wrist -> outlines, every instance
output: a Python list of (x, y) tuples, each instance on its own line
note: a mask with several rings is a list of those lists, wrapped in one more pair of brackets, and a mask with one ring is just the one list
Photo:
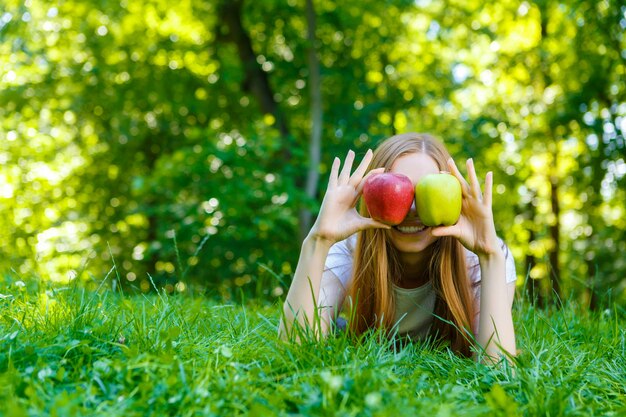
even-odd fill
[(304, 240), (303, 244), (308, 244), (321, 247), (326, 247), (330, 248), (333, 244), (337, 243), (334, 240), (320, 233), (315, 229), (311, 229), (311, 230)]
[(499, 241), (496, 236), (488, 241), (486, 245), (484, 245), (484, 250), (480, 251), (477, 255), (480, 261), (488, 261), (501, 259), (504, 260), (505, 256)]
[(478, 254), (479, 262), (482, 265), (487, 265), (497, 263), (505, 263), (505, 255), (499, 247), (496, 247), (495, 251)]
[(506, 262), (504, 254), (498, 247), (498, 250), (494, 253), (485, 254), (479, 255), (479, 266), (480, 264), (482, 282), (486, 285), (492, 286), (495, 285), (505, 285), (506, 267)]

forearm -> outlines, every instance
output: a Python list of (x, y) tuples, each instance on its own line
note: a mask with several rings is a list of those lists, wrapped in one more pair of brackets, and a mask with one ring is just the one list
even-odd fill
[(516, 349), (515, 334), (510, 305), (508, 301), (505, 273), (505, 256), (500, 250), (496, 253), (479, 257), (482, 277), (481, 282), (480, 314), (479, 329), (477, 341), (491, 360), (498, 360), (500, 356), (508, 354), (515, 355)]
[(283, 308), (283, 321), (280, 327), (280, 332), (283, 337), (288, 333), (296, 321), (304, 328), (309, 328), (320, 331), (314, 327), (317, 307), (317, 302), (319, 295), (322, 276), (326, 259), (332, 242), (309, 235), (303, 242), (299, 259), (291, 286), (288, 292)]

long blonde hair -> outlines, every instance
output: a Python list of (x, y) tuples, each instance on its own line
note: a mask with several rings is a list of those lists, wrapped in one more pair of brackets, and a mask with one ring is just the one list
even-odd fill
[[(380, 327), (390, 331), (395, 323), (395, 299), (392, 284), (401, 277), (401, 266), (397, 250), (389, 240), (386, 231), (381, 229), (369, 229), (359, 233), (354, 256), (354, 265), (350, 296), (353, 301), (350, 324), (350, 329), (353, 333), (360, 334), (373, 327)], [(449, 341), (452, 349), (457, 353), (464, 356), (471, 356), (471, 344), (469, 338), (474, 311), (465, 261), (465, 252), (463, 247), (454, 237), (440, 237), (427, 250), (433, 251), (427, 273), (436, 293), (435, 316), (430, 332), (437, 337)], [(433, 158), (440, 170), (447, 170), (446, 163), (450, 155), (442, 143), (427, 134), (408, 133), (391, 137), (380, 144), (374, 154), (368, 170), (379, 167), (385, 167), (388, 172), (395, 160), (404, 155), (414, 153), (424, 153)], [(362, 200), (359, 209), (361, 215), (370, 216)]]

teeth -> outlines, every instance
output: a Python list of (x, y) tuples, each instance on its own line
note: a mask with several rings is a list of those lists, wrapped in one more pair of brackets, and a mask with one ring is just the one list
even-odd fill
[(397, 228), (400, 232), (405, 233), (416, 233), (421, 231), (425, 229), (427, 227), (423, 226), (418, 227), (416, 226), (397, 226)]

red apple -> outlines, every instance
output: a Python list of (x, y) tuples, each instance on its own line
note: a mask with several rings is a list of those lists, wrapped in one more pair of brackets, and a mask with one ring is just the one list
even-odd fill
[(364, 184), (363, 193), (364, 200), (370, 215), (374, 219), (389, 225), (396, 225), (401, 223), (408, 213), (413, 203), (415, 189), (410, 179), (405, 175), (394, 173), (380, 173), (369, 176)]

